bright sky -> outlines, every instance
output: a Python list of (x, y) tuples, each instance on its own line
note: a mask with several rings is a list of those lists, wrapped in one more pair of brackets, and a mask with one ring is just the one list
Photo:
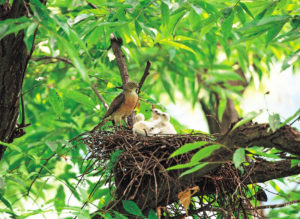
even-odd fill
[[(293, 74), (290, 68), (281, 73), (280, 71), (281, 65), (278, 64), (273, 66), (270, 77), (266, 76), (262, 79), (262, 83), (251, 86), (245, 91), (244, 96), (242, 100), (241, 107), (244, 113), (255, 111), (263, 110), (263, 113), (254, 120), (261, 123), (268, 122), (268, 113), (279, 113), (281, 117), (281, 121), (283, 121), (287, 118), (295, 113), (300, 107), (300, 74)], [(192, 129), (200, 130), (208, 133), (208, 128), (206, 124), (205, 117), (198, 103), (193, 110), (190, 103), (183, 100), (180, 93), (176, 93), (176, 98), (178, 101), (174, 104), (169, 104), (166, 106), (171, 116), (175, 118), (181, 123)], [(294, 125), (300, 129), (300, 122), (296, 122)], [(161, 102), (163, 102), (168, 97), (163, 97)], [(267, 91), (271, 92), (268, 95), (264, 95)]]

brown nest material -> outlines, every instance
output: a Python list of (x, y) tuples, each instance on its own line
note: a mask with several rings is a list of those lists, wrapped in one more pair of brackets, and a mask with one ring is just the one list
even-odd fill
[[(117, 202), (121, 203), (120, 200), (131, 200), (137, 203), (145, 214), (151, 209), (155, 210), (160, 206), (166, 206), (167, 211), (164, 214), (169, 217), (181, 217), (185, 214), (183, 206), (179, 204), (177, 193), (193, 186), (199, 186), (200, 190), (194, 196), (189, 207), (189, 214), (195, 214), (202, 218), (207, 218), (215, 216), (217, 214), (228, 218), (232, 214), (241, 214), (247, 219), (245, 208), (250, 208), (249, 203), (249, 196), (251, 196), (248, 186), (244, 185), (240, 179), (240, 172), (235, 169), (230, 162), (224, 163), (216, 170), (200, 178), (194, 179), (188, 182), (178, 176), (185, 170), (178, 170), (166, 171), (166, 169), (172, 166), (189, 162), (196, 150), (170, 159), (170, 155), (184, 144), (200, 141), (204, 141), (213, 142), (214, 140), (211, 136), (197, 133), (178, 135), (152, 136), (134, 136), (130, 130), (121, 130), (117, 131), (100, 131), (83, 139), (90, 151), (90, 160), (94, 160), (93, 166), (111, 169), (112, 174), (110, 180), (115, 186), (114, 204), (110, 206), (117, 206)], [(113, 167), (107, 164), (114, 159)]]

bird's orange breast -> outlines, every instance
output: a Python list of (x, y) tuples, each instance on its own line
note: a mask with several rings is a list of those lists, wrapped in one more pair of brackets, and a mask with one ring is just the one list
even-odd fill
[(129, 116), (134, 109), (137, 103), (138, 99), (138, 95), (135, 93), (130, 93), (125, 95), (125, 101), (122, 105), (116, 112), (116, 113), (120, 115), (118, 116), (125, 117)]

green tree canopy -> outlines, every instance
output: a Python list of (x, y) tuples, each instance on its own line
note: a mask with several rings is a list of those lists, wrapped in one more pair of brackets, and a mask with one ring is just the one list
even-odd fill
[[(282, 178), (299, 173), (299, 131), (286, 127), (300, 116), (299, 110), (285, 121), (277, 114), (269, 115), (270, 130), (261, 126), (247, 130), (251, 141), (234, 141), (238, 134), (237, 130), (255, 117), (255, 113), (244, 119), (242, 110), (237, 111), (245, 89), (256, 81), (261, 82), (265, 75), (272, 77), (270, 70), (273, 63), (281, 63), (281, 72), (291, 67), (295, 74), (299, 70), (300, 42), (300, 26), (299, 5), (296, 0), (266, 0), (254, 1), (232, 0), (200, 0), (97, 0), (77, 1), (1, 0), (0, 5), (0, 137), (1, 144), (0, 177), (0, 215), (24, 218), (34, 215), (56, 215), (66, 217), (90, 218), (94, 211), (99, 210), (103, 217), (126, 217), (116, 212), (105, 212), (106, 208), (115, 197), (111, 194), (114, 188), (106, 184), (120, 151), (113, 152), (107, 169), (86, 174), (86, 167), (91, 166), (92, 159), (86, 159), (90, 151), (84, 143), (69, 140), (96, 126), (106, 112), (103, 102), (110, 103), (119, 92), (123, 82), (120, 72), (120, 57), (112, 48), (112, 39), (117, 39), (127, 67), (130, 80), (139, 82), (144, 73), (147, 61), (151, 61), (150, 73), (143, 84), (140, 95), (142, 100), (138, 111), (149, 117), (152, 104), (164, 111), (166, 103), (161, 101), (162, 95), (167, 94), (170, 102), (178, 101), (176, 95), (179, 91), (185, 100), (204, 112), (211, 134), (221, 133), (220, 143), (240, 149), (234, 153), (233, 161), (237, 168), (244, 162), (245, 151), (267, 162), (265, 167), (278, 167), (276, 174), (255, 182), (269, 181), (278, 193), (278, 198), (286, 202), (299, 200), (299, 191), (283, 191), (276, 184), (276, 179), (286, 184), (292, 181), (298, 181), (299, 177)], [(268, 212), (270, 217), (275, 218), (281, 215), (298, 215), (299, 203)], [(145, 212), (135, 202), (123, 200), (124, 209), (132, 215), (142, 216)], [(192, 132), (172, 118), (172, 122), (179, 134)], [(272, 142), (269, 133), (278, 133), (278, 142)], [(207, 156), (221, 149), (218, 144), (213, 150), (206, 149)], [(148, 218), (155, 218), (155, 209), (151, 209)], [(271, 142), (277, 147), (267, 151), (261, 147), (272, 148)], [(258, 142), (253, 136), (268, 139)], [(249, 146), (262, 146), (248, 149), (243, 149)], [(70, 204), (70, 200), (76, 200), (77, 204)], [(293, 145), (293, 150), (283, 143)], [(200, 167), (190, 171), (195, 173)]]

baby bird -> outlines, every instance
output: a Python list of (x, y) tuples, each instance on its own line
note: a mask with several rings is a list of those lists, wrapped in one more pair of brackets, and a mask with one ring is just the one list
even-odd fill
[(145, 121), (145, 118), (143, 114), (140, 113), (136, 115), (136, 121), (134, 125), (133, 124), (133, 128), (132, 130), (135, 135), (141, 135), (145, 136), (148, 135), (149, 129), (150, 129), (149, 124), (149, 122)]
[(170, 118), (169, 114), (165, 113), (161, 113), (159, 114), (160, 118), (160, 121), (158, 125), (157, 126), (158, 130), (159, 128), (159, 133), (157, 134), (177, 134), (176, 130), (175, 129), (171, 123), (170, 122)]
[(151, 109), (152, 115), (152, 116), (149, 121), (150, 122), (158, 123), (159, 122), (161, 118), (160, 114), (162, 114), (162, 111), (158, 109), (154, 108)]
[(140, 113), (136, 115), (136, 123), (142, 121), (146, 120), (145, 119), (144, 115), (141, 113)]

